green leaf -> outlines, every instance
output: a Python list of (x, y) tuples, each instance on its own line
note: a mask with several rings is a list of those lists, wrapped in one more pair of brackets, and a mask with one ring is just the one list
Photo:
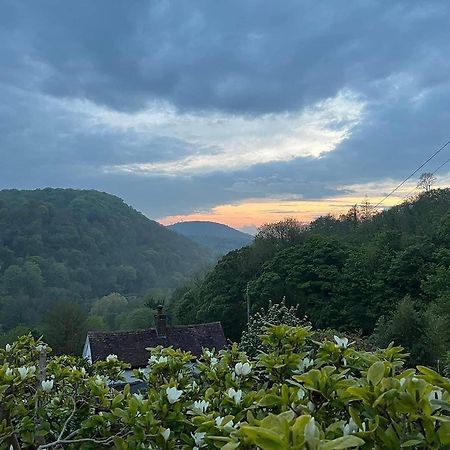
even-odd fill
[(246, 426), (242, 426), (240, 429), (243, 434), (253, 443), (259, 447), (264, 450), (288, 450), (289, 448), (287, 444), (282, 440), (276, 432), (266, 429), (258, 427)]
[(396, 390), (398, 389), (390, 389), (382, 394), (377, 398), (373, 404), (373, 408), (377, 406), (385, 400), (389, 400), (397, 396), (398, 391)]
[(321, 447), (324, 450), (336, 450), (345, 449), (353, 447), (357, 447), (361, 446), (365, 444), (364, 440), (358, 437), (351, 435), (347, 435), (349, 436), (344, 436), (333, 440), (328, 442)]
[(229, 442), (222, 447), (221, 446), (221, 450), (234, 450), (239, 447), (240, 443), (238, 442)]
[(373, 364), (368, 370), (367, 374), (367, 378), (370, 383), (375, 386), (380, 383), (384, 376), (385, 371), (385, 367), (383, 362), (382, 361), (378, 361)]
[(282, 403), (282, 399), (280, 397), (273, 394), (267, 394), (260, 400), (259, 405), (260, 406), (265, 407), (269, 407), (278, 405)]
[(441, 426), (439, 427), (438, 436), (441, 444), (445, 445), (449, 445), (450, 443), (450, 422), (442, 422)]
[(412, 447), (419, 445), (421, 445), (423, 442), (423, 440), (415, 439), (411, 439), (401, 444), (401, 448), (405, 448)]

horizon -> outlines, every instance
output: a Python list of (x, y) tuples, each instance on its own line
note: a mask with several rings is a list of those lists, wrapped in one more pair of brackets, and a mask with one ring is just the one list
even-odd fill
[[(447, 26), (450, 4), (442, 0), (424, 3), (404, 0), (356, 3), (297, 1), (269, 4), (254, 0), (221, 4), (204, 1), (193, 4), (118, 0), (113, 6), (105, 0), (94, 3), (84, 0), (68, 6), (47, 0), (37, 3), (8, 0), (0, 5), (0, 61), (3, 69), (0, 75), (0, 157), (0, 189), (32, 189), (50, 187), (93, 189), (114, 194), (150, 218), (164, 224), (196, 220), (218, 222), (246, 232), (289, 216), (306, 223), (328, 213), (339, 215), (366, 198), (375, 205), (449, 139), (450, 104), (450, 33)], [(450, 146), (424, 165), (422, 172), (437, 172), (436, 188), (450, 185)], [(385, 208), (402, 202), (415, 188), (420, 171), (381, 205)]]

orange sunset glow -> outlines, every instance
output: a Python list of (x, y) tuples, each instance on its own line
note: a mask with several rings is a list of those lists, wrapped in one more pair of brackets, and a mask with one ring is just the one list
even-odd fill
[[(161, 224), (168, 225), (182, 221), (213, 221), (225, 224), (235, 228), (244, 228), (257, 227), (263, 224), (278, 221), (286, 217), (293, 217), (302, 222), (309, 222), (322, 215), (330, 214), (337, 215), (344, 213), (353, 205), (360, 203), (364, 197), (364, 196), (346, 196), (315, 200), (282, 200), (278, 199), (260, 200), (251, 200), (240, 203), (219, 205), (206, 212), (197, 212), (192, 214), (167, 216), (158, 220)], [(399, 196), (392, 196), (383, 203), (384, 207), (398, 204), (403, 198)], [(383, 197), (368, 198), (373, 205), (379, 202)]]

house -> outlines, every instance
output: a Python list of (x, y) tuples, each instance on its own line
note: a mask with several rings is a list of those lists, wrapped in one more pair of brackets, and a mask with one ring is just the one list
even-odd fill
[(92, 363), (98, 360), (104, 360), (111, 354), (117, 355), (118, 359), (130, 364), (131, 368), (124, 375), (126, 382), (132, 383), (138, 381), (131, 376), (133, 369), (145, 368), (148, 363), (149, 353), (146, 349), (160, 346), (189, 351), (195, 355), (200, 356), (203, 348), (222, 350), (226, 345), (226, 339), (220, 322), (181, 326), (168, 326), (167, 317), (160, 304), (155, 315), (155, 327), (147, 330), (102, 332), (90, 331), (87, 335), (82, 356)]

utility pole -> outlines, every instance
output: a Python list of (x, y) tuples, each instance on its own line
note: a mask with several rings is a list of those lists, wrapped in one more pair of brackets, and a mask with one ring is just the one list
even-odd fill
[(250, 321), (250, 303), (249, 286), (249, 282), (247, 282), (245, 294), (246, 301), (247, 315), (247, 325)]

